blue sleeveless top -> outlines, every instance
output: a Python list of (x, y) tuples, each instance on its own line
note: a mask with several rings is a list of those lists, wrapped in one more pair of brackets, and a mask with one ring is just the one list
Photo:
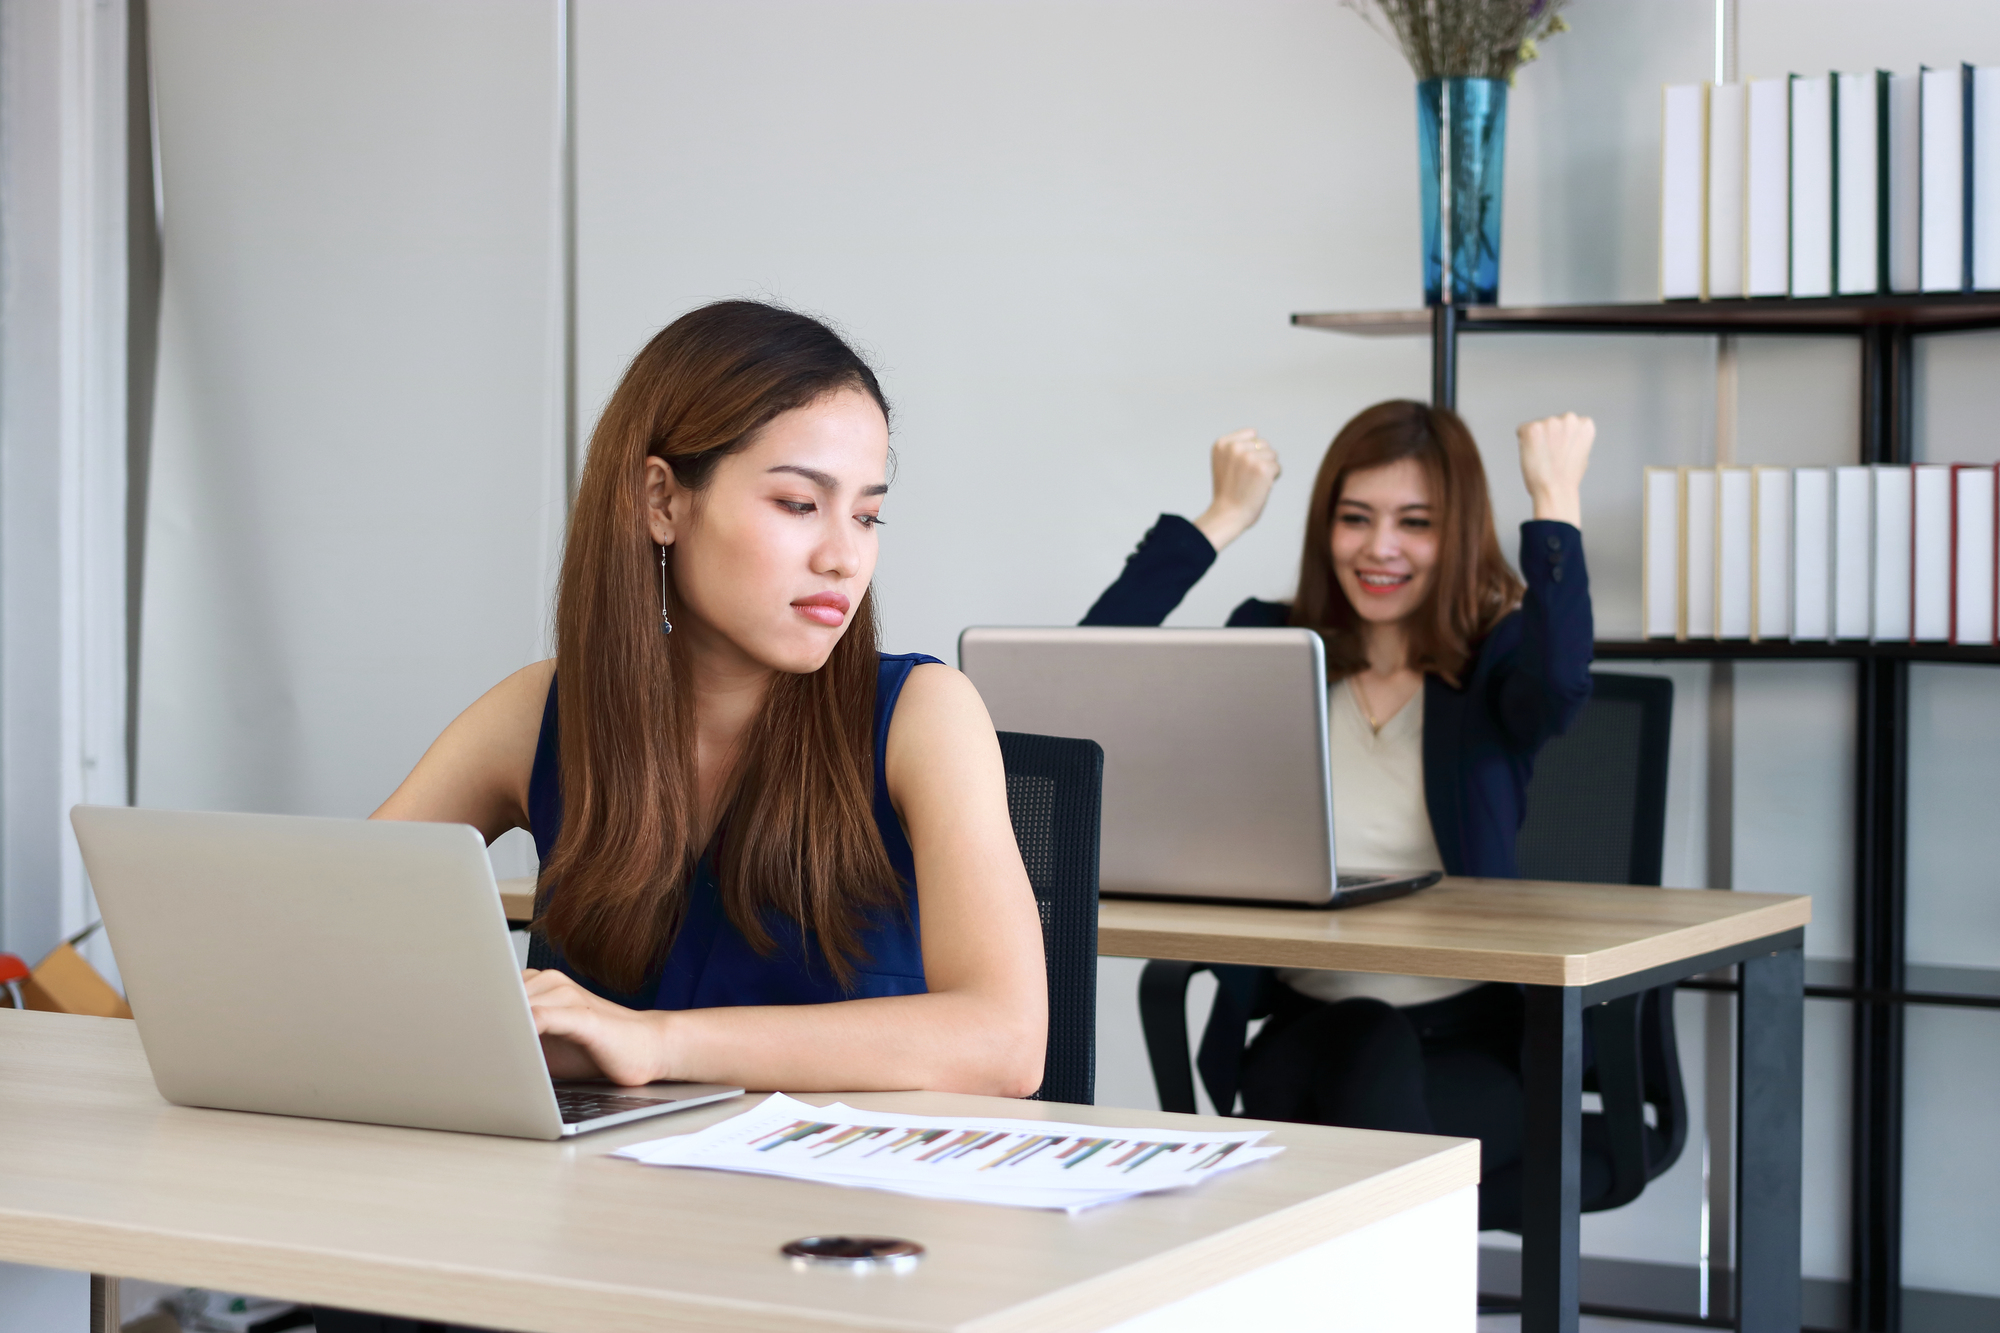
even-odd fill
[[(691, 884), (684, 921), (654, 979), (634, 994), (621, 994), (575, 972), (557, 952), (552, 964), (596, 994), (631, 1008), (684, 1009), (727, 1006), (808, 1004), (925, 992), (913, 855), (889, 798), (885, 770), (886, 739), (895, 705), (911, 669), (940, 660), (923, 654), (881, 655), (875, 701), (875, 763), (873, 812), (882, 840), (903, 888), (904, 908), (876, 909), (859, 939), (865, 957), (857, 958), (852, 990), (843, 990), (834, 979), (820, 947), (795, 920), (773, 912), (766, 922), (777, 947), (769, 955), (759, 954), (729, 920), (722, 906), (711, 857), (704, 857)], [(552, 679), (531, 774), (528, 811), (538, 852), (545, 864), (554, 849), (562, 822), (556, 687)]]

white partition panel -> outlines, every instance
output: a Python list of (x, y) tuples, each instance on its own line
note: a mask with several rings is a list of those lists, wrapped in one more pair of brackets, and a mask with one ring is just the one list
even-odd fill
[[(127, 795), (125, 464), (127, 26), (125, 7), (80, 0), (0, 0), (0, 743), (0, 948), (33, 960), (95, 919), (96, 911), (65, 815), (73, 802), (123, 803)], [(110, 970), (109, 954), (97, 937), (82, 946), (93, 964)], [(0, 1292), (0, 1325), (11, 1297)]]
[(165, 226), (162, 343), (144, 621), (138, 794), (145, 805), (362, 815), (381, 801), (453, 715), (501, 677), (546, 652), (547, 594), (562, 522), (558, 28), (554, 0), (155, 0), (152, 23)]

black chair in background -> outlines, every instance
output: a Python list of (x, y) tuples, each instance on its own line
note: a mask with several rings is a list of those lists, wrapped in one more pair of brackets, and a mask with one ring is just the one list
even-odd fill
[(1592, 698), (1569, 732), (1546, 745), (1538, 757), (1528, 794), (1528, 811), (1517, 841), (1517, 868), (1522, 879), (1658, 886), (1662, 869), (1673, 684), (1668, 678), (1594, 673)]
[(1034, 1099), (1089, 1105), (1094, 1101), (1094, 1078), (1099, 848), (1103, 752), (1095, 741), (1000, 731), (1010, 814), (1020, 852), (1040, 910), (1048, 981), (1048, 1035), (1043, 1082)]
[[(1569, 732), (1546, 745), (1537, 759), (1516, 854), (1523, 879), (1657, 885), (1661, 879), (1673, 686), (1666, 678), (1597, 674), (1592, 699)], [(1603, 1110), (1583, 1115), (1582, 1208), (1598, 1212), (1626, 1204), (1676, 1161), (1686, 1142), (1687, 1119), (1673, 1018), (1672, 985), (1595, 1006), (1586, 1013), (1586, 1032), (1593, 1056), (1584, 1087), (1601, 1095)], [(1209, 970), (1218, 980), (1217, 996), (1193, 1064), (1219, 1113), (1233, 1115), (1248, 1023), (1270, 1013), (1269, 989), (1279, 984), (1267, 968), (1154, 960), (1142, 972), (1139, 1007), (1162, 1109), (1190, 1112), (1196, 1109), (1186, 1030), (1186, 991), (1193, 973)], [(1519, 1230), (1521, 1172), (1518, 1165), (1496, 1172), (1481, 1183), (1480, 1226)]]

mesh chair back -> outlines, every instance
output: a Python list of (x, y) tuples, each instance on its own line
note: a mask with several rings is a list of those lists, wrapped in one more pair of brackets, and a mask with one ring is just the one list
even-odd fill
[(1044, 1079), (1035, 1099), (1081, 1104), (1094, 1102), (1094, 1081), (1099, 843), (1103, 751), (1095, 741), (1003, 732), (999, 736), (1006, 776), (1010, 814), (1021, 855), (1038, 904), (1043, 932), (1048, 985), (1048, 1034)]
[(1592, 698), (1568, 733), (1549, 742), (1538, 755), (1527, 797), (1527, 814), (1517, 842), (1517, 873), (1524, 879), (1656, 885), (1661, 882), (1673, 683), (1667, 678), (1595, 674)]

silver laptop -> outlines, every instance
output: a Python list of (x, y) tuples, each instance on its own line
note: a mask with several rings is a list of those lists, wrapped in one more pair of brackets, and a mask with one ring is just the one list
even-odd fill
[(1346, 907), (1412, 892), (1439, 880), (1437, 871), (1340, 866), (1334, 847), (1324, 646), (1318, 634), (1306, 629), (1086, 628), (969, 628), (960, 636), (960, 660), (1001, 730), (1095, 739), (1105, 750), (1100, 882), (1104, 894)]
[(550, 1140), (737, 1096), (742, 1088), (664, 1083), (633, 1092), (602, 1083), (551, 1083), (483, 840), (471, 826), (77, 806), (70, 814), (157, 1086), (167, 1101), (187, 1105)]

